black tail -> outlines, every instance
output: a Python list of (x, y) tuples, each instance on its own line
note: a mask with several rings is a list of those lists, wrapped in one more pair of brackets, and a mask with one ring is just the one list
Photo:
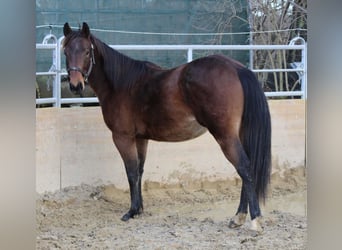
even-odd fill
[(245, 68), (243, 68), (238, 70), (238, 75), (243, 87), (244, 97), (244, 108), (241, 127), (242, 141), (243, 146), (249, 158), (251, 165), (251, 169), (256, 189), (256, 193), (259, 199), (261, 198), (264, 203), (267, 193), (267, 188), (270, 181), (271, 167), (271, 120), (267, 101), (260, 84), (253, 72)]

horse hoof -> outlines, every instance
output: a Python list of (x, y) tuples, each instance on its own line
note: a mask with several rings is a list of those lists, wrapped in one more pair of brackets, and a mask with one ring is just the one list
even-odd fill
[(140, 215), (143, 211), (142, 209), (138, 210), (140, 211), (130, 210), (120, 219), (123, 221), (127, 221), (132, 218), (133, 218), (138, 215)]
[(255, 232), (256, 236), (262, 234), (263, 230), (263, 229), (260, 222), (260, 217), (257, 217), (251, 221), (250, 231), (251, 230), (254, 234)]
[(127, 221), (131, 218), (133, 217), (128, 213), (127, 213), (123, 216), (122, 216), (121, 220), (123, 221)]
[(228, 225), (229, 228), (236, 228), (241, 226), (245, 223), (247, 214), (245, 213), (239, 213), (235, 215), (230, 221)]

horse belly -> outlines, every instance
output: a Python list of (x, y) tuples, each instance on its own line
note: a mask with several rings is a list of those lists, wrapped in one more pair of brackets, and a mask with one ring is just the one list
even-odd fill
[(207, 129), (199, 124), (194, 117), (189, 117), (185, 120), (180, 122), (172, 123), (162, 127), (159, 127), (159, 129), (152, 129), (150, 136), (150, 139), (159, 141), (163, 141), (176, 142), (188, 140), (195, 138), (203, 134), (207, 131)]

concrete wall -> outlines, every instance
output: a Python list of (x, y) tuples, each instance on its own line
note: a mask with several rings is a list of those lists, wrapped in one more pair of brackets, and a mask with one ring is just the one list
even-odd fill
[[(36, 192), (53, 191), (64, 187), (79, 185), (83, 183), (96, 185), (113, 183), (118, 188), (127, 189), (128, 185), (123, 163), (112, 141), (110, 132), (104, 124), (101, 112), (99, 107), (90, 107), (86, 108), (68, 108), (64, 109), (52, 108), (36, 109)], [(180, 183), (184, 184), (200, 180), (212, 181), (237, 178), (235, 170), (224, 157), (219, 147), (210, 134), (206, 134), (193, 140), (179, 143), (150, 142), (148, 150), (143, 181), (147, 183), (175, 184)], [(273, 172), (280, 171), (305, 165), (305, 102), (301, 100), (280, 100), (269, 102), (272, 119), (272, 138)]]

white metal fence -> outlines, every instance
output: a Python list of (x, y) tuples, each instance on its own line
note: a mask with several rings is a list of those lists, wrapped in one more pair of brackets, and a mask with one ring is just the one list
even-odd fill
[[(307, 87), (307, 48), (305, 40), (300, 37), (296, 37), (287, 45), (111, 45), (109, 46), (117, 50), (153, 50), (168, 50), (187, 51), (187, 61), (190, 62), (193, 58), (193, 50), (248, 50), (252, 51), (261, 50), (301, 50), (301, 61), (291, 63), (292, 68), (280, 69), (254, 69), (252, 62), (251, 65), (251, 70), (255, 72), (296, 72), (299, 78), (301, 89), (300, 91), (287, 91), (265, 92), (266, 96), (272, 97), (277, 96), (299, 96), (304, 99), (306, 99)], [(51, 104), (57, 107), (61, 107), (62, 104), (83, 103), (95, 103), (99, 101), (96, 97), (68, 98), (62, 98), (61, 93), (61, 77), (67, 75), (65, 68), (62, 68), (61, 58), (62, 52), (62, 42), (64, 37), (57, 38), (51, 34), (45, 37), (42, 43), (36, 45), (36, 50), (52, 50), (52, 63), (49, 71), (43, 72), (36, 72), (36, 76), (48, 75), (54, 78), (52, 90), (52, 97), (48, 98), (36, 98), (36, 104)], [(48, 42), (52, 40), (52, 44)]]

